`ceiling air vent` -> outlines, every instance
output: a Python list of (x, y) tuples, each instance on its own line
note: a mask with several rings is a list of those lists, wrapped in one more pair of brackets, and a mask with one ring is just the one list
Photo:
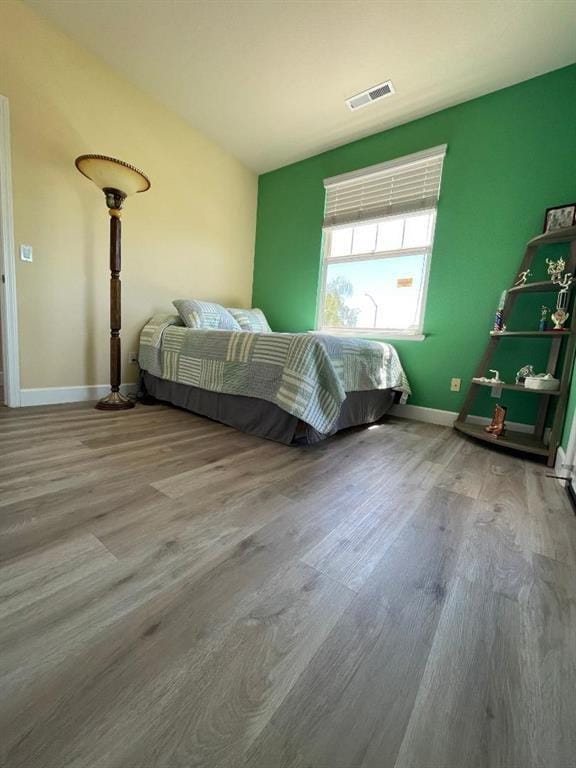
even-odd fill
[(350, 110), (354, 110), (368, 105), (378, 100), (395, 93), (393, 85), (391, 81), (387, 81), (377, 85), (365, 91), (355, 95), (346, 100), (346, 102)]

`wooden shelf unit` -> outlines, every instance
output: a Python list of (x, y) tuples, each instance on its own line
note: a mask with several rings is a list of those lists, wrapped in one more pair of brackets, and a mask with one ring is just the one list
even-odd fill
[(551, 338), (556, 337), (560, 338), (570, 335), (571, 331), (567, 329), (562, 330), (556, 330), (538, 331), (534, 330), (520, 331), (491, 331), (490, 336), (494, 338), (519, 337), (538, 337)]
[[(491, 331), (487, 346), (473, 377), (480, 378), (486, 375), (491, 366), (491, 360), (501, 339), (530, 338), (542, 338), (551, 341), (546, 370), (556, 376), (562, 350), (563, 359), (559, 390), (553, 391), (527, 389), (521, 385), (510, 384), (496, 385), (503, 390), (522, 391), (539, 396), (540, 400), (533, 434), (508, 430), (501, 436), (497, 438), (486, 432), (484, 426), (468, 421), (474, 401), (481, 388), (495, 386), (488, 383), (471, 381), (462, 407), (454, 424), (454, 428), (466, 435), (492, 445), (546, 458), (548, 466), (553, 466), (561, 437), (576, 352), (576, 308), (572, 284), (569, 289), (570, 327), (562, 330), (532, 331)], [(570, 253), (566, 265), (566, 271), (574, 274), (576, 267), (576, 227), (572, 227), (532, 238), (527, 244), (518, 273), (530, 269), (540, 246), (562, 243), (570, 243)], [(502, 313), (504, 322), (508, 321), (517, 298), (526, 294), (548, 292), (558, 292), (560, 287), (551, 281), (539, 281), (509, 288)], [(546, 427), (552, 404), (556, 405), (548, 440), (545, 441)]]

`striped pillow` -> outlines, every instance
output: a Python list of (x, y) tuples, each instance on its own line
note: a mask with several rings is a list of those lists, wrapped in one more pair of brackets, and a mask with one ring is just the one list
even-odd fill
[(227, 308), (229, 313), (234, 317), (242, 330), (259, 333), (266, 333), (273, 332), (262, 310), (257, 308), (251, 309)]
[(172, 302), (186, 326), (198, 329), (219, 329), (240, 331), (241, 327), (233, 316), (222, 306), (216, 303), (200, 301), (195, 299), (189, 300), (180, 299)]

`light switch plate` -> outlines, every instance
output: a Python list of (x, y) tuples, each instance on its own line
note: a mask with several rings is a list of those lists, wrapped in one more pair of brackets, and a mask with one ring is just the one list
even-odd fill
[(21, 244), (20, 247), (20, 257), (21, 261), (26, 262), (33, 262), (33, 249), (31, 245)]

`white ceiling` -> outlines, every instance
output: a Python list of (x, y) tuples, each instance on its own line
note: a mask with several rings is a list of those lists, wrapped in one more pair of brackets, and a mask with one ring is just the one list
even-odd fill
[[(576, 2), (572, 0), (27, 0), (28, 4), (62, 28), (65, 32), (258, 172), (269, 170), (568, 64), (576, 60)], [(387, 79), (393, 80), (397, 94), (351, 114), (343, 99)]]

